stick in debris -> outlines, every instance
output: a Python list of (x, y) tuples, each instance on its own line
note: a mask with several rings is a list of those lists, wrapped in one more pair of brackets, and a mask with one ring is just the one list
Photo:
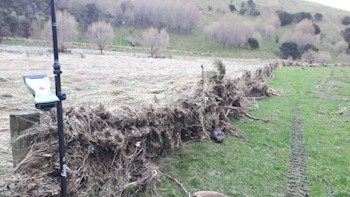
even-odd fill
[(167, 174), (162, 172), (159, 172), (164, 175), (170, 179), (174, 181), (181, 187), (188, 197), (191, 197), (191, 193), (187, 191), (185, 187), (184, 188), (183, 184), (178, 181), (178, 180)]
[(245, 112), (244, 111), (244, 115), (249, 118), (255, 120), (260, 120), (266, 122), (270, 122), (270, 120), (267, 120), (259, 118), (254, 117)]

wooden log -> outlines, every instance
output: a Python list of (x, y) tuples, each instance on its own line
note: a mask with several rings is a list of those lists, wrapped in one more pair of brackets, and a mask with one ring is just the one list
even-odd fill
[(11, 114), (10, 115), (10, 125), (11, 141), (13, 160), (14, 167), (22, 161), (25, 157), (29, 151), (31, 142), (27, 139), (26, 138), (22, 138), (17, 140), (13, 140), (22, 133), (22, 131), (23, 131), (31, 127), (36, 124), (40, 124), (40, 112), (38, 111), (21, 111), (23, 112), (18, 112)]

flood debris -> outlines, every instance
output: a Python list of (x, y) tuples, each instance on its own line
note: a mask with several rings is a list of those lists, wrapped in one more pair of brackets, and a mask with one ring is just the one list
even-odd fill
[[(186, 141), (202, 141), (208, 138), (211, 130), (215, 128), (225, 134), (243, 138), (230, 122), (229, 116), (243, 117), (246, 109), (245, 105), (246, 97), (258, 97), (275, 95), (274, 91), (267, 86), (263, 79), (269, 76), (280, 64), (271, 64), (260, 68), (255, 72), (247, 71), (242, 76), (232, 79), (228, 76), (224, 77), (220, 75), (213, 81), (202, 78), (194, 87), (190, 87), (182, 94), (174, 96), (169, 103), (165, 100), (155, 103), (145, 104), (141, 107), (120, 106), (115, 111), (109, 111), (101, 104), (94, 108), (88, 107), (70, 108), (64, 109), (65, 141), (68, 170), (68, 191), (71, 196), (126, 196), (131, 192), (136, 193), (144, 189), (154, 190), (161, 174), (153, 161), (158, 158), (163, 157), (172, 151), (179, 150)], [(2, 176), (0, 180), (0, 193), (8, 192), (10, 196), (58, 196), (60, 188), (58, 143), (57, 135), (56, 118), (53, 112), (45, 114), (44, 123), (27, 130), (22, 134), (32, 140), (31, 148), (27, 156), (14, 170), (14, 174)]]

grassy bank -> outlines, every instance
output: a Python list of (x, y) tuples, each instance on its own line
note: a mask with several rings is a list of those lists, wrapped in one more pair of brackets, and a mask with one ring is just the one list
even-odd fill
[[(189, 144), (181, 151), (173, 153), (170, 157), (161, 160), (157, 163), (162, 166), (162, 171), (167, 173), (179, 180), (191, 193), (201, 190), (213, 190), (222, 192), (229, 196), (284, 196), (287, 192), (288, 175), (290, 156), (290, 132), (293, 125), (292, 116), (295, 105), (300, 111), (301, 123), (304, 131), (307, 156), (306, 187), (310, 196), (350, 196), (350, 136), (349, 127), (350, 114), (347, 110), (342, 114), (332, 113), (349, 107), (350, 91), (350, 68), (342, 68), (284, 68), (276, 73), (276, 79), (269, 82), (272, 87), (281, 92), (281, 96), (266, 99), (259, 101), (259, 109), (249, 113), (254, 116), (272, 120), (268, 123), (246, 120), (241, 121), (233, 120), (233, 123), (249, 140), (242, 140), (230, 137), (226, 139), (225, 144), (217, 144), (211, 141), (199, 144)], [(175, 182), (163, 176), (157, 192), (159, 196), (184, 196), (184, 193)]]

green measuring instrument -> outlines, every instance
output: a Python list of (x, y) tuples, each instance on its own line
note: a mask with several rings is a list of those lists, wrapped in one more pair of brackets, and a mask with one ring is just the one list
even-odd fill
[(58, 97), (50, 91), (50, 83), (49, 79), (47, 75), (29, 75), (27, 76), (23, 76), (24, 82), (26, 86), (33, 95), (34, 97), (35, 106), (37, 109), (47, 111), (54, 107), (56, 107), (58, 102), (60, 101)]

